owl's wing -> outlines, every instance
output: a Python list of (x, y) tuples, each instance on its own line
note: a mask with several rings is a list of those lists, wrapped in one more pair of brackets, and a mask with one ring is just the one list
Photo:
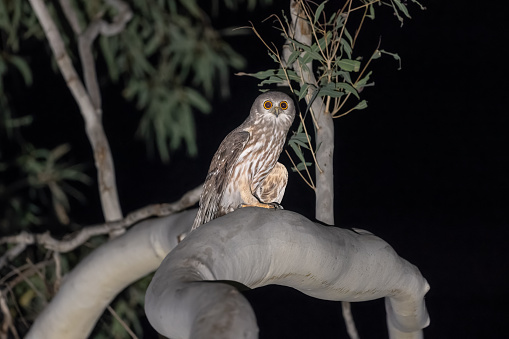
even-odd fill
[(205, 223), (217, 217), (220, 203), (233, 171), (234, 166), (248, 141), (250, 136), (249, 131), (239, 130), (234, 130), (226, 137), (220, 145), (213, 158), (204, 184), (204, 188), (200, 200), (200, 206), (196, 217), (192, 227), (192, 230)]

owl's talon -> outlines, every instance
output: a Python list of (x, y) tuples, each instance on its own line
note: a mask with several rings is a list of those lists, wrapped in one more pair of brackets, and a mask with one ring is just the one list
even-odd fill
[(284, 209), (283, 206), (276, 202), (273, 202), (269, 203), (264, 203), (250, 204), (242, 203), (238, 205), (237, 209), (243, 208), (246, 207), (258, 207), (270, 209), (280, 210)]
[(267, 204), (273, 206), (271, 207), (277, 210), (282, 210), (284, 209), (282, 205), (276, 202), (272, 202)]

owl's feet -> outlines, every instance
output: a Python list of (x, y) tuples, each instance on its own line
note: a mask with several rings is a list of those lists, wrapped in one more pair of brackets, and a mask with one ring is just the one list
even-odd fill
[(248, 204), (244, 204), (246, 203), (239, 204), (237, 208), (252, 207), (258, 207), (270, 209), (275, 209), (280, 210), (284, 209), (282, 205), (276, 202), (272, 202), (270, 203), (262, 203)]

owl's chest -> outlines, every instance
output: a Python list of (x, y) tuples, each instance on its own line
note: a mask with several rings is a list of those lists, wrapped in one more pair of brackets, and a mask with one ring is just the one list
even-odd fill
[(282, 133), (269, 130), (252, 134), (250, 139), (244, 148), (239, 157), (234, 170), (237, 174), (232, 177), (242, 178), (251, 184), (253, 183), (259, 183), (270, 171), (276, 164), (284, 144), (285, 135)]

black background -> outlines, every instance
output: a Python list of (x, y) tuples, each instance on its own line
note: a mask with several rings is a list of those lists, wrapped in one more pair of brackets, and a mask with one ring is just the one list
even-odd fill
[[(426, 12), (410, 5), (413, 20), (407, 20), (401, 29), (398, 20), (387, 15), (379, 22), (368, 24), (359, 41), (360, 50), (373, 51), (380, 37), (383, 49), (399, 53), (404, 63), (401, 71), (393, 58), (385, 57), (373, 63), (375, 87), (368, 87), (363, 93), (370, 107), (336, 120), (335, 177), (335, 216), (337, 226), (365, 228), (389, 242), (401, 256), (418, 266), (432, 288), (425, 298), (432, 322), (424, 333), (427, 338), (502, 338), (507, 332), (503, 322), (508, 320), (507, 240), (509, 233), (507, 216), (508, 172), (507, 47), (508, 30), (504, 9), (500, 4), (457, 1), (424, 1)], [(124, 214), (151, 203), (170, 202), (202, 182), (213, 154), (226, 134), (244, 120), (258, 91), (256, 79), (231, 75), (232, 96), (224, 100), (215, 100), (213, 114), (197, 116), (199, 158), (189, 159), (183, 151), (176, 151), (168, 166), (147, 157), (144, 144), (133, 137), (140, 114), (121, 97), (119, 86), (103, 87), (104, 123), (111, 145), (116, 167), (119, 192)], [(245, 293), (257, 313), (262, 338), (346, 338), (339, 302), (315, 300), (289, 288), (270, 286)], [(71, 141), (77, 159), (85, 159), (92, 165), (92, 157), (77, 107), (61, 78), (48, 69), (48, 58), (33, 55), (35, 86), (12, 99), (20, 110), (38, 114), (32, 132), (39, 145), (53, 146)], [(362, 338), (383, 338), (387, 336), (383, 300), (353, 304), (353, 312)], [(227, 40), (248, 59), (246, 73), (275, 67), (260, 41), (253, 34)], [(283, 206), (313, 219), (314, 194), (295, 173), (291, 174)], [(247, 25), (250, 19), (270, 41), (271, 21), (260, 22), (272, 13), (280, 13), (280, 9), (263, 8), (254, 14), (225, 12), (215, 21), (218, 28)], [(92, 186), (87, 193), (90, 202), (84, 207), (75, 206), (74, 213), (83, 224), (101, 221), (97, 194)], [(280, 160), (289, 166), (287, 157), (283, 154)]]

